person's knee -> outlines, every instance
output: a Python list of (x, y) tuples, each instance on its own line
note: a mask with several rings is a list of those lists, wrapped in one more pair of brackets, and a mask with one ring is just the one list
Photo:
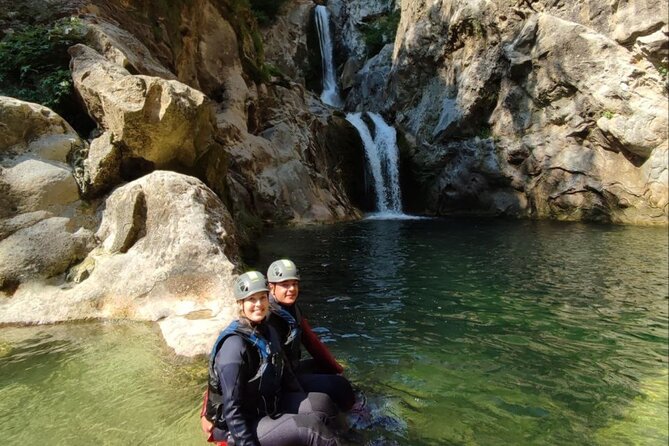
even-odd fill
[(336, 395), (336, 403), (342, 411), (348, 411), (355, 404), (355, 394), (349, 380), (344, 377), (339, 375), (332, 376), (332, 391), (329, 395)]
[(337, 438), (327, 426), (313, 413), (292, 415), (285, 414), (278, 419), (272, 420), (267, 417), (262, 420), (259, 425), (257, 431), (258, 439), (261, 445), (266, 446), (334, 446), (338, 445)]
[(313, 413), (321, 420), (325, 422), (330, 418), (336, 416), (338, 411), (335, 404), (328, 394), (319, 392), (310, 392), (300, 405), (298, 413), (302, 414), (309, 413)]
[(294, 421), (296, 425), (300, 441), (306, 443), (299, 443), (311, 446), (335, 446), (339, 444), (336, 437), (333, 433), (314, 413), (311, 414), (299, 414), (294, 417)]
[(355, 402), (355, 394), (350, 383), (345, 377), (338, 375), (312, 374), (300, 375), (299, 379), (306, 391), (311, 392), (319, 392), (328, 394), (336, 404), (340, 410), (347, 411), (352, 407)]

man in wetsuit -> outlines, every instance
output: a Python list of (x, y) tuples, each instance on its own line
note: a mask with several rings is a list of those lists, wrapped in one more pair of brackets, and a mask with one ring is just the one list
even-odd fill
[[(343, 368), (335, 359), (328, 349), (312, 330), (308, 322), (302, 315), (296, 302), (299, 296), (300, 280), (299, 272), (294, 262), (287, 259), (282, 259), (274, 262), (269, 266), (267, 275), (269, 283), (270, 295), (270, 313), (269, 322), (279, 333), (288, 360), (300, 383), (306, 392), (320, 392), (328, 394), (335, 402), (342, 411), (348, 411), (355, 402), (355, 396), (349, 381), (341, 375)], [(302, 346), (312, 355), (312, 360), (302, 359)]]

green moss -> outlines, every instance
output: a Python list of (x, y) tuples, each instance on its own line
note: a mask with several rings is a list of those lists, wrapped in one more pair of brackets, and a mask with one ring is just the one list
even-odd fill
[(387, 44), (394, 41), (400, 18), (400, 11), (394, 11), (388, 14), (380, 16), (376, 18), (371, 22), (364, 24), (362, 30), (364, 40), (369, 54), (376, 54)]
[(250, 0), (230, 0), (221, 5), (224, 15), (230, 22), (238, 38), (239, 51), (242, 64), (245, 72), (256, 82), (265, 82), (269, 80), (270, 76), (269, 68), (265, 66), (264, 47), (261, 34), (258, 25), (258, 18), (252, 9)]
[(78, 19), (73, 17), (57, 21), (47, 25), (30, 25), (4, 37), (0, 44), (0, 94), (18, 98), (26, 101), (38, 103), (49, 107), (67, 119), (74, 101), (73, 88), (69, 67), (70, 57), (66, 49), (75, 44), (85, 42), (86, 26)]
[(612, 119), (614, 115), (614, 113), (609, 110), (604, 110), (601, 115), (607, 119)]

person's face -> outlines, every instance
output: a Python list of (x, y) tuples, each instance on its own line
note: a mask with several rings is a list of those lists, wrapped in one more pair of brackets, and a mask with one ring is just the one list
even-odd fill
[(243, 300), (243, 313), (252, 323), (260, 323), (267, 315), (269, 307), (268, 293), (264, 291), (261, 291), (250, 296)]
[(294, 304), (298, 298), (299, 292), (299, 280), (286, 280), (286, 281), (275, 283), (270, 283), (270, 289), (272, 293), (276, 299), (280, 304), (289, 306)]

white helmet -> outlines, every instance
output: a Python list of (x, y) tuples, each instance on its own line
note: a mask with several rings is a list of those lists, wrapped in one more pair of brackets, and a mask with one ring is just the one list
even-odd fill
[(273, 262), (269, 267), (267, 273), (268, 279), (270, 283), (276, 283), (288, 280), (300, 280), (299, 272), (294, 262), (287, 259), (282, 259)]
[(257, 271), (250, 271), (239, 276), (235, 281), (233, 287), (233, 293), (236, 300), (242, 300), (256, 293), (264, 291), (269, 292), (267, 281), (263, 275), (263, 274)]

